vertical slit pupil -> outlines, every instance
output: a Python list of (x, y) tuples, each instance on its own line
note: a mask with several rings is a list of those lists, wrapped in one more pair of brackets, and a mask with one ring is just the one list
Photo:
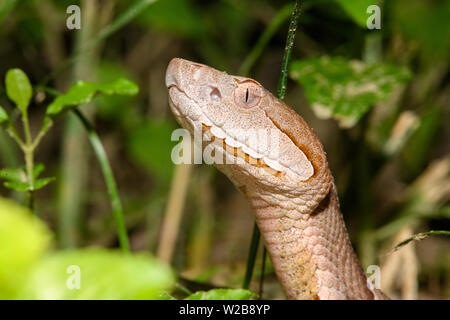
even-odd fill
[(247, 87), (246, 92), (246, 96), (245, 101), (248, 102), (249, 95), (249, 91)]

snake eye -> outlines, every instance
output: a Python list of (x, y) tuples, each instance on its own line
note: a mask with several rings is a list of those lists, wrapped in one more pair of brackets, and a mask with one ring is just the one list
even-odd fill
[(236, 104), (242, 107), (250, 108), (258, 105), (260, 101), (263, 94), (262, 90), (259, 84), (252, 81), (239, 82), (234, 91), (234, 100)]

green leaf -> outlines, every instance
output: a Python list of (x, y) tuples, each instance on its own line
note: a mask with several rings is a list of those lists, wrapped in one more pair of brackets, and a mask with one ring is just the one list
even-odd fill
[(32, 189), (31, 185), (27, 182), (13, 181), (8, 181), (4, 183), (4, 186), (10, 189), (12, 189), (19, 192), (26, 192), (32, 190)]
[[(96, 110), (101, 117), (106, 117), (117, 121), (121, 123), (125, 123), (132, 120), (134, 118), (141, 119), (141, 117), (138, 113), (138, 108), (133, 108), (134, 104), (134, 97), (130, 96), (111, 96), (103, 95), (96, 98)], [(134, 75), (124, 66), (118, 62), (102, 61), (98, 67), (97, 73), (98, 81), (103, 82), (113, 81), (115, 79), (122, 78), (133, 79)], [(126, 108), (123, 106), (129, 106)]]
[(14, 182), (26, 182), (27, 179), (26, 174), (23, 167), (19, 167), (21, 168), (9, 168), (1, 169), (0, 172), (0, 179), (1, 179)]
[(39, 264), (35, 266), (20, 297), (24, 299), (118, 299), (160, 299), (163, 293), (172, 289), (175, 280), (172, 272), (168, 267), (149, 255), (143, 254), (127, 254), (117, 251), (101, 249), (84, 249), (58, 252), (41, 259)]
[(32, 88), (28, 78), (22, 70), (18, 69), (10, 69), (7, 73), (5, 78), (6, 92), (9, 99), (13, 101), (18, 107), (23, 114), (27, 109), (32, 96)]
[(44, 117), (41, 127), (39, 131), (41, 134), (41, 132), (45, 132), (50, 129), (50, 128), (53, 124), (53, 121), (52, 117), (47, 114)]
[(8, 123), (9, 123), (10, 120), (8, 115), (4, 109), (0, 106), (0, 127), (3, 126), (4, 126)]
[(40, 174), (44, 171), (45, 167), (43, 163), (37, 163), (34, 165), (33, 172), (33, 178), (36, 179), (38, 178)]
[(56, 178), (52, 177), (37, 179), (40, 174), (41, 174), (45, 167), (41, 162), (35, 165), (33, 171), (33, 175), (35, 180), (33, 186), (28, 182), (25, 170), (23, 167), (19, 168), (8, 168), (0, 170), (0, 179), (8, 180), (4, 183), (5, 187), (21, 192), (32, 191), (38, 190), (44, 187), (51, 182)]
[(21, 192), (35, 191), (41, 189), (51, 182), (55, 180), (55, 178), (53, 177), (49, 177), (47, 178), (37, 179), (32, 186), (29, 182), (12, 181), (8, 181), (4, 183), (5, 187)]
[(207, 291), (199, 291), (187, 297), (185, 300), (247, 300), (254, 299), (258, 297), (258, 295), (248, 290), (242, 289), (215, 289)]
[(33, 186), (32, 191), (35, 191), (41, 189), (56, 179), (55, 177), (46, 177), (48, 178), (43, 178), (35, 180)]
[(50, 234), (43, 223), (37, 219), (27, 210), (11, 201), (6, 199), (0, 198), (0, 295), (0, 299), (14, 299), (16, 292), (23, 282), (25, 273), (29, 270), (48, 246), (50, 238)]
[(376, 5), (378, 1), (372, 0), (336, 0), (337, 2), (352, 19), (358, 24), (364, 28), (366, 28), (366, 22), (370, 14), (367, 13), (367, 8), (372, 5)]
[(123, 78), (121, 78), (114, 81), (102, 83), (87, 82), (81, 81), (76, 82), (66, 93), (57, 97), (47, 108), (46, 115), (50, 116), (54, 116), (72, 107), (88, 103), (93, 99), (95, 95), (99, 93), (109, 95), (117, 94), (122, 95), (133, 95), (137, 94), (139, 90), (137, 85), (131, 81)]
[(307, 99), (316, 115), (320, 118), (326, 119), (331, 117), (339, 121), (340, 126), (346, 128), (354, 126), (359, 120), (374, 104), (387, 98), (397, 84), (408, 81), (412, 76), (406, 68), (394, 65), (382, 64), (371, 64), (367, 65), (357, 60), (349, 60), (339, 57), (328, 57), (323, 57), (291, 62), (290, 71), (290, 77), (302, 85)]

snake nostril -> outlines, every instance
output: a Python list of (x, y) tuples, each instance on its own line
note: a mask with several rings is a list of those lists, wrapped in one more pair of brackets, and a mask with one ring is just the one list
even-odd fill
[(201, 72), (203, 68), (203, 66), (198, 64), (191, 64), (193, 78), (196, 82), (197, 81), (201, 78)]
[(212, 91), (211, 89), (210, 95), (211, 99), (216, 100), (222, 99), (221, 98), (221, 94), (217, 87), (211, 87)]

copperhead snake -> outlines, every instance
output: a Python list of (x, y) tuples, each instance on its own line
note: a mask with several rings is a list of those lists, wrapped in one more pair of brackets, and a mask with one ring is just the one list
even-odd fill
[(205, 65), (174, 57), (167, 68), (166, 77), (170, 107), (180, 125), (191, 133), (200, 132), (203, 155), (208, 154), (214, 165), (229, 178), (245, 196), (251, 205), (278, 278), (288, 299), (383, 299), (387, 298), (380, 290), (368, 288), (366, 276), (351, 245), (341, 212), (335, 184), (329, 169), (323, 146), (308, 124), (293, 110), (274, 96), (255, 80), (225, 73)]

